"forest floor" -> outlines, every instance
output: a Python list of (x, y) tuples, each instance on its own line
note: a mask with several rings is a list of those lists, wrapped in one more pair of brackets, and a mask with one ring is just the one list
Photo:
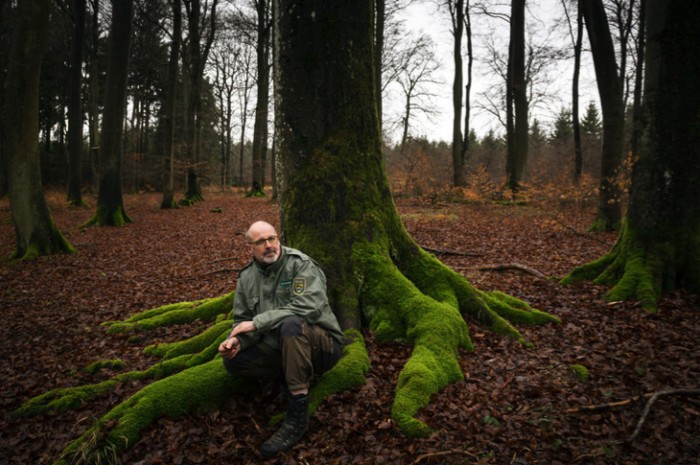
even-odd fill
[[(192, 414), (177, 420), (162, 418), (152, 425), (122, 458), (125, 464), (219, 464), (223, 463), (346, 464), (700, 464), (700, 397), (663, 395), (652, 407), (635, 441), (626, 442), (641, 419), (648, 394), (671, 389), (700, 388), (700, 298), (679, 292), (663, 297), (657, 314), (649, 314), (633, 302), (605, 302), (605, 288), (588, 283), (568, 286), (515, 269), (497, 271), (478, 268), (492, 265), (521, 264), (551, 277), (562, 277), (575, 266), (597, 258), (610, 249), (616, 235), (585, 233), (593, 218), (593, 209), (559, 205), (431, 204), (404, 198), (396, 202), (409, 233), (424, 247), (466, 254), (435, 254), (482, 290), (501, 290), (561, 318), (562, 324), (519, 328), (535, 347), (530, 350), (468, 321), (475, 351), (460, 353), (464, 380), (444, 388), (418, 416), (435, 430), (428, 438), (412, 439), (401, 434), (389, 417), (397, 377), (411, 349), (402, 343), (378, 344), (370, 333), (365, 333), (372, 364), (365, 386), (327, 398), (311, 419), (309, 431), (296, 447), (273, 460), (264, 461), (258, 453), (259, 446), (275, 430), (267, 421), (285, 407), (277, 393), (233, 397), (223, 409), (207, 414)], [(48, 464), (96, 419), (144, 385), (131, 381), (77, 410), (15, 420), (10, 413), (27, 400), (50, 389), (94, 382), (111, 374), (89, 375), (80, 369), (96, 360), (121, 358), (126, 370), (147, 368), (155, 361), (141, 350), (154, 342), (171, 341), (194, 335), (206, 325), (199, 323), (157, 330), (134, 339), (106, 334), (100, 322), (119, 319), (162, 304), (222, 295), (235, 287), (237, 271), (249, 260), (241, 233), (256, 218), (278, 224), (277, 206), (266, 199), (246, 199), (237, 194), (208, 193), (205, 201), (191, 207), (168, 211), (159, 210), (159, 194), (126, 195), (124, 204), (134, 223), (121, 228), (79, 228), (95, 210), (64, 207), (61, 194), (49, 194), (54, 219), (79, 252), (17, 263), (6, 260), (15, 245), (8, 200), (0, 198), (0, 361), (0, 464)], [(572, 372), (572, 364), (587, 366), (591, 376), (584, 382)], [(595, 410), (573, 412), (569, 409), (606, 405)]]

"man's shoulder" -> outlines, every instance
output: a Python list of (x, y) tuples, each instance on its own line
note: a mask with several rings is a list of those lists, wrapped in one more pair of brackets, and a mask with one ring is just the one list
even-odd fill
[(284, 246), (284, 251), (286, 256), (293, 259), (299, 259), (305, 261), (310, 261), (315, 263), (313, 259), (306, 254), (296, 249), (290, 247)]

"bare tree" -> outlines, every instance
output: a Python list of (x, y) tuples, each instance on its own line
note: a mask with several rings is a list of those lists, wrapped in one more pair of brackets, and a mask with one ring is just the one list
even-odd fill
[(435, 76), (440, 64), (434, 60), (434, 46), (432, 40), (426, 35), (421, 35), (416, 38), (408, 41), (404, 40), (406, 44), (397, 55), (396, 82), (400, 89), (403, 99), (403, 105), (401, 113), (395, 118), (393, 124), (401, 129), (400, 147), (403, 153), (409, 137), (412, 118), (420, 114), (430, 117), (438, 112), (432, 104), (430, 99), (435, 96), (430, 88), (432, 84), (440, 83)]
[(169, 0), (173, 15), (171, 41), (165, 97), (163, 104), (164, 138), (163, 146), (165, 161), (165, 179), (163, 185), (163, 196), (160, 208), (166, 209), (175, 207), (174, 194), (174, 163), (175, 153), (174, 149), (175, 133), (175, 103), (177, 99), (179, 64), (179, 58), (182, 36), (182, 7), (181, 0)]
[(82, 82), (83, 49), (85, 28), (86, 0), (73, 0), (73, 19), (74, 27), (71, 48), (70, 80), (69, 87), (69, 123), (68, 142), (69, 164), (68, 189), (68, 201), (71, 205), (80, 206), (84, 205), (81, 192), (82, 182), (81, 171), (83, 123), (82, 98), (81, 90)]

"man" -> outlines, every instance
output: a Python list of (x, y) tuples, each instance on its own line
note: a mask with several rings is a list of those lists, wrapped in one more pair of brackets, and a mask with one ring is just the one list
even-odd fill
[(280, 245), (279, 238), (273, 226), (266, 222), (258, 221), (250, 226), (245, 236), (251, 247), (253, 259), (241, 272), (237, 285), (234, 301), (234, 326), (227, 340), (220, 344), (219, 349), (227, 369), (232, 374), (264, 380), (281, 380), (287, 392), (287, 414), (279, 430), (263, 444), (261, 451), (264, 456), (270, 457), (290, 448), (303, 436), (307, 427), (308, 392), (311, 378), (332, 368), (341, 356), (344, 336), (327, 300), (325, 275), (313, 260), (297, 250)]

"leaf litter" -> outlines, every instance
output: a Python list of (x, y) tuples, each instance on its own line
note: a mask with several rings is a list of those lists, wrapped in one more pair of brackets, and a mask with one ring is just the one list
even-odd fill
[[(615, 235), (584, 233), (595, 211), (560, 207), (469, 204), (433, 204), (402, 198), (396, 202), (411, 236), (480, 289), (504, 291), (562, 319), (562, 325), (518, 328), (536, 347), (531, 350), (468, 322), (476, 351), (460, 351), (464, 380), (445, 387), (418, 416), (434, 428), (430, 437), (417, 439), (403, 436), (391, 420), (391, 406), (397, 377), (412, 349), (404, 343), (379, 343), (366, 332), (372, 367), (365, 386), (328, 397), (311, 419), (309, 433), (291, 450), (267, 462), (257, 452), (261, 444), (276, 428), (268, 420), (285, 406), (275, 390), (254, 396), (233, 396), (219, 412), (156, 421), (122, 457), (125, 464), (277, 463), (286, 464), (687, 464), (700, 464), (700, 400), (696, 397), (665, 397), (656, 402), (637, 439), (627, 442), (643, 411), (643, 399), (616, 408), (604, 406), (663, 390), (700, 387), (700, 303), (698, 297), (679, 291), (663, 297), (657, 314), (648, 314), (633, 302), (605, 302), (605, 288), (588, 283), (563, 287), (554, 279), (543, 279), (515, 270), (479, 270), (486, 265), (518, 263), (554, 278), (604, 254), (615, 241)], [(109, 368), (91, 376), (82, 369), (97, 360), (122, 358), (126, 369), (144, 369), (155, 361), (142, 352), (146, 345), (191, 337), (206, 326), (201, 323), (159, 329), (136, 338), (107, 335), (100, 323), (164, 304), (217, 296), (234, 289), (238, 270), (249, 260), (242, 236), (247, 225), (260, 218), (278, 225), (278, 208), (271, 201), (211, 192), (203, 203), (175, 210), (159, 210), (159, 194), (126, 195), (124, 204), (134, 223), (121, 228), (79, 228), (92, 212), (51, 203), (55, 222), (78, 249), (78, 254), (52, 256), (21, 263), (0, 261), (0, 305), (4, 316), (0, 331), (0, 379), (4, 380), (0, 397), (0, 464), (50, 464), (64, 447), (104, 413), (144, 386), (141, 382), (126, 383), (78, 410), (26, 419), (14, 419), (10, 413), (23, 402), (50, 389), (94, 382), (113, 375)], [(0, 201), (0, 256), (8, 257), (15, 241), (6, 198)], [(570, 366), (583, 364), (591, 374), (585, 383), (575, 376)], [(586, 406), (603, 406), (595, 411), (565, 412)]]

